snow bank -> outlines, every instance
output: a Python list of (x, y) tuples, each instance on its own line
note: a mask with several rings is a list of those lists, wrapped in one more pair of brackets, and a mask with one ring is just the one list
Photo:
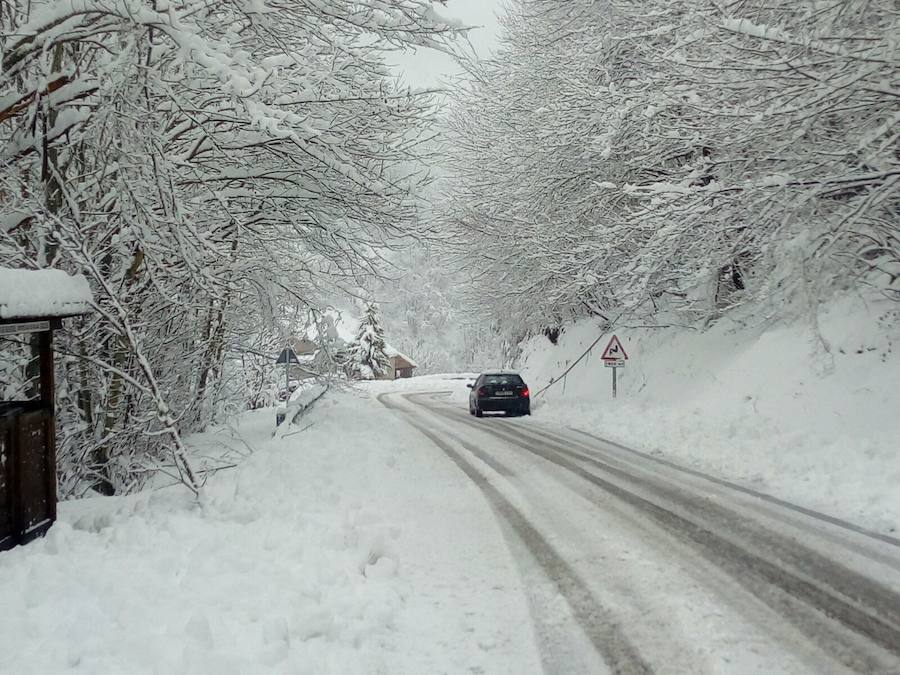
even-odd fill
[(465, 405), (468, 399), (468, 390), (465, 385), (474, 381), (480, 373), (470, 373), (460, 372), (454, 373), (432, 374), (394, 380), (375, 380), (355, 383), (361, 388), (375, 396), (388, 392), (414, 393), (419, 392), (444, 392), (449, 396), (449, 400)]
[(84, 313), (89, 311), (92, 295), (86, 279), (81, 275), (70, 276), (66, 272), (56, 269), (32, 270), (15, 269), (0, 267), (0, 318), (62, 316)]
[(74, 671), (81, 673), (323, 674), (524, 673), (540, 669), (520, 579), (491, 510), (456, 466), (397, 415), (366, 394), (331, 391), (304, 418), (304, 431), (273, 440), (274, 408), (246, 413), (236, 424), (190, 438), (194, 452), (222, 466), (222, 459), (247, 456), (237, 467), (220, 471), (209, 479), (199, 504), (182, 488), (162, 489), (124, 498), (99, 498), (61, 503), (59, 520), (43, 540), (0, 554), (0, 671), (25, 675)]
[(281, 437), (296, 431), (292, 426), (298, 416), (305, 412), (328, 391), (328, 385), (315, 381), (307, 381), (299, 386), (291, 395), (286, 405), (277, 409), (276, 416), (278, 426), (273, 435)]
[(291, 395), (289, 401), (290, 406), (294, 407), (300, 410), (304, 409), (308, 407), (323, 395), (324, 395), (328, 388), (326, 384), (316, 381), (312, 381), (308, 383), (302, 383)]
[[(706, 333), (682, 328), (616, 330), (631, 358), (619, 374), (619, 399), (611, 399), (611, 373), (599, 360), (606, 338), (568, 376), (535, 400), (535, 417), (581, 428), (645, 451), (663, 454), (689, 465), (881, 531), (896, 532), (900, 527), (900, 401), (900, 358), (896, 346), (900, 340), (900, 312), (893, 302), (845, 297), (818, 316), (818, 330), (802, 322), (752, 329), (724, 319)], [(545, 338), (536, 338), (527, 345), (522, 371), (534, 392), (565, 370), (602, 332), (596, 323), (585, 321), (567, 329), (555, 347)]]

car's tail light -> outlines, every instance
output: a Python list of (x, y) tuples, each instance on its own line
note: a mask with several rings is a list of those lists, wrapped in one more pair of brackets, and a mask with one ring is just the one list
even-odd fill
[(477, 391), (477, 395), (482, 397), (487, 395), (487, 391), (486, 387), (481, 386), (483, 387), (479, 387)]
[(521, 393), (521, 396), (527, 398), (530, 396), (530, 393), (528, 388), (526, 386)]

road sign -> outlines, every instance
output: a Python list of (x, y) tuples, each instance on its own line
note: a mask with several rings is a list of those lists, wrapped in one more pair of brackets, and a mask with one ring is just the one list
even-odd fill
[(606, 362), (622, 361), (623, 362), (629, 358), (617, 336), (613, 335), (606, 347), (601, 357), (602, 360)]
[(279, 355), (276, 360), (276, 364), (280, 364), (299, 363), (299, 359), (293, 349), (285, 348)]
[(605, 366), (612, 369), (612, 394), (613, 398), (617, 398), (617, 374), (618, 368), (624, 367), (626, 361), (629, 357), (617, 336), (613, 335), (603, 352), (601, 358)]

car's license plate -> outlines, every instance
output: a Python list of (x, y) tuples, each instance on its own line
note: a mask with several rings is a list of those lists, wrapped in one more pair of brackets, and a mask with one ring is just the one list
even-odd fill
[(506, 390), (496, 391), (496, 396), (512, 396), (514, 392)]

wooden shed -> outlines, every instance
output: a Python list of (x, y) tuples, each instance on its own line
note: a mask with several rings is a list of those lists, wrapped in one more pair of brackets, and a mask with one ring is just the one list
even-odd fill
[[(25, 543), (43, 534), (55, 522), (57, 505), (53, 351), (52, 346), (53, 331), (62, 327), (62, 319), (87, 312), (91, 301), (90, 291), (84, 277), (72, 277), (59, 270), (19, 270), (0, 267), (0, 356), (5, 348), (38, 353), (37, 382), (30, 382), (26, 373), (24, 380), (26, 387), (19, 389), (13, 400), (0, 400), (0, 551)], [(16, 390), (15, 383), (4, 382), (3, 391)]]
[(390, 364), (387, 373), (380, 379), (401, 379), (413, 377), (413, 370), (419, 366), (408, 356), (400, 352), (391, 346), (386, 344), (385, 352)]

